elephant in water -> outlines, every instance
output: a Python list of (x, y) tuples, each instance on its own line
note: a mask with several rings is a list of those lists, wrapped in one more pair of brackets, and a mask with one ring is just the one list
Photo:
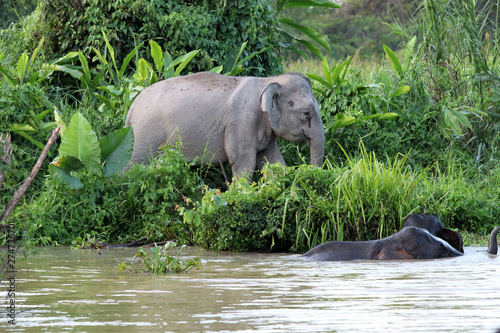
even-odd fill
[(444, 240), (450, 244), (454, 248), (462, 253), (464, 253), (462, 236), (457, 232), (450, 229), (444, 227), (443, 223), (436, 217), (431, 215), (413, 214), (406, 218), (402, 226), (404, 228), (409, 226), (413, 226), (425, 229), (430, 233), (435, 236)]
[(429, 259), (461, 256), (463, 254), (438, 237), (433, 236), (430, 232), (424, 229), (413, 226), (409, 226), (402, 229), (397, 233), (385, 238), (378, 240), (353, 242), (343, 241), (333, 241), (321, 244), (307, 252), (303, 256), (312, 261), (338, 261), (361, 260), (370, 260), (421, 259)]
[(156, 154), (159, 146), (166, 142), (174, 143), (180, 138), (186, 160), (191, 161), (200, 158), (197, 162), (230, 162), (234, 177), (244, 176), (251, 178), (255, 169), (260, 169), (265, 162), (285, 164), (277, 143), (277, 136), (293, 142), (305, 142), (310, 148), (311, 164), (321, 166), (323, 162), (325, 141), (324, 130), (317, 101), (313, 95), (311, 84), (308, 78), (301, 74), (293, 73), (268, 78), (246, 77), (233, 77), (207, 72), (196, 74), (171, 78), (152, 85), (139, 94), (131, 106), (127, 116), (125, 125), (133, 128), (135, 139), (131, 161), (137, 163), (148, 163), (148, 153)]

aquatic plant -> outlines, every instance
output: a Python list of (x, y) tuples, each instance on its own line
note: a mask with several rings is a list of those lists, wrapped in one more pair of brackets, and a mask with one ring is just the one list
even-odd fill
[[(173, 256), (172, 249), (177, 246), (175, 242), (168, 242), (162, 246), (154, 245), (149, 256), (143, 248), (141, 246), (133, 259), (141, 258), (144, 268), (140, 267), (135, 267), (135, 273), (140, 272), (151, 273), (155, 275), (166, 273), (174, 273), (187, 272), (193, 269), (197, 269), (201, 268), (201, 262), (199, 258), (195, 258), (191, 260), (183, 261), (177, 258), (184, 246)], [(119, 270), (122, 271), (126, 269), (127, 265), (123, 262), (119, 266)], [(132, 268), (130, 271), (134, 271)]]

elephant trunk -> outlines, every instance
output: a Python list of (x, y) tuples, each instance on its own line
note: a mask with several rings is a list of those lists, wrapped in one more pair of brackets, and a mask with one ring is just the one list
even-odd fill
[(490, 235), (489, 242), (489, 247), (487, 252), (490, 254), (496, 255), (498, 251), (497, 235), (500, 230), (500, 226), (496, 226), (493, 230)]
[(315, 126), (311, 127), (315, 129), (315, 130), (309, 139), (310, 157), (310, 165), (317, 165), (318, 167), (322, 167), (324, 159), (325, 137), (323, 125), (320, 118), (317, 119)]

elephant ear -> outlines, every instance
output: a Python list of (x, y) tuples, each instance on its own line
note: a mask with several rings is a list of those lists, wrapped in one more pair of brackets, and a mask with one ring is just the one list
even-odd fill
[(278, 97), (280, 96), (281, 86), (279, 83), (273, 82), (268, 85), (263, 91), (260, 98), (261, 106), (262, 111), (268, 113), (269, 115), (271, 126), (275, 131), (278, 127), (281, 115), (281, 110), (278, 101)]
[(463, 241), (461, 235), (457, 232), (447, 228), (445, 228), (440, 231), (437, 235), (437, 237), (441, 238), (447, 242), (454, 248), (462, 253), (464, 253), (463, 245)]

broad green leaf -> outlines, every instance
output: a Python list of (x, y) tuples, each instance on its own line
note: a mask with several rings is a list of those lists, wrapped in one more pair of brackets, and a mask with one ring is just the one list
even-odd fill
[[(280, 47), (284, 49), (288, 49), (296, 53), (308, 61), (309, 59), (308, 55), (302, 50), (298, 49), (298, 48), (291, 44), (287, 44), (283, 43), (279, 42), (281, 43), (278, 43)], [(280, 32), (283, 36), (284, 32), (285, 31), (281, 31)], [(279, 30), (277, 27), (276, 30)]]
[(388, 120), (395, 119), (393, 118), (399, 117), (399, 115), (395, 113), (386, 113), (382, 114), (375, 114), (367, 116), (361, 118), (366, 120), (369, 119)]
[(45, 123), (41, 123), (40, 128), (44, 132), (56, 127), (58, 127), (57, 126), (56, 122), (43, 122)]
[(147, 69), (148, 65), (147, 61), (142, 58), (140, 59), (139, 60), (137, 66), (137, 72), (141, 81), (143, 81), (147, 79)]
[(304, 7), (318, 7), (337, 8), (341, 8), (341, 6), (334, 2), (330, 0), (288, 0), (284, 6), (283, 7), (283, 8)]
[(52, 61), (48, 62), (50, 64), (54, 64), (67, 63), (68, 61), (69, 60), (74, 58), (78, 56), (79, 54), (79, 52), (69, 52), (64, 56)]
[(382, 120), (389, 120), (399, 117), (399, 115), (395, 113), (384, 113), (386, 114), (382, 114), (379, 119)]
[(317, 81), (326, 87), (330, 89), (333, 89), (333, 85), (332, 84), (321, 77), (315, 74), (308, 73), (305, 75), (311, 79)]
[(126, 166), (130, 159), (132, 153), (134, 142), (134, 136), (132, 127), (127, 127), (115, 131), (109, 134), (103, 139), (100, 142), (101, 154), (101, 160), (105, 165), (105, 176), (108, 177), (113, 175), (121, 171)]
[(222, 64), (221, 66), (218, 66), (211, 69), (210, 71), (216, 73), (220, 74), (222, 72), (223, 68)]
[(400, 95), (408, 93), (410, 91), (410, 87), (408, 86), (402, 86), (398, 88), (397, 88), (393, 94), (392, 93), (392, 98), (393, 98)]
[(456, 135), (460, 135), (459, 136), (463, 134), (458, 120), (454, 113), (448, 108), (444, 107), (442, 111), (442, 119), (444, 124), (443, 125), (444, 128), (453, 131)]
[(344, 127), (348, 126), (356, 122), (356, 118), (352, 116), (345, 116), (341, 114), (337, 114), (335, 117), (336, 122), (335, 123), (332, 127), (333, 130)]
[(232, 72), (226, 73), (224, 74), (231, 76), (235, 76), (241, 73), (241, 72), (245, 72), (243, 71), (247, 70), (240, 65), (238, 65), (238, 66), (231, 71)]
[(89, 68), (87, 59), (85, 57), (81, 51), (79, 51), (78, 54), (81, 65), (83, 70), (83, 74), (85, 74), (79, 79), (84, 83), (84, 87), (87, 89), (91, 88), (90, 87), (91, 79), (91, 73)]
[(472, 126), (470, 122), (466, 116), (468, 113), (467, 111), (463, 111), (456, 109), (450, 109), (450, 110), (455, 116), (460, 124), (467, 127), (467, 128), (472, 129)]
[(113, 109), (113, 106), (110, 100), (107, 98), (103, 96), (98, 94), (99, 93), (95, 93), (95, 96), (105, 104), (108, 108)]
[[(284, 36), (290, 38), (298, 42), (304, 46), (320, 59), (323, 59), (323, 56), (321, 52), (312, 43), (305, 40), (299, 38), (279, 28), (275, 28)], [(293, 47), (289, 45), (288, 49), (289, 48), (293, 49)], [(300, 52), (299, 54), (303, 56)], [(304, 58), (308, 59), (305, 57), (304, 57)]]
[(172, 77), (173, 77), (174, 73), (174, 70), (172, 65), (173, 61), (171, 56), (169, 52), (165, 50), (163, 58), (164, 66), (165, 70), (163, 74), (165, 79)]
[(124, 88), (122, 87), (118, 88), (118, 90), (115, 86), (111, 85), (107, 85), (109, 86), (102, 86), (97, 88), (100, 90), (105, 91), (115, 96), (121, 96), (123, 92)]
[(12, 124), (6, 129), (9, 131), (21, 131), (34, 132), (36, 131), (34, 127), (30, 125), (26, 124)]
[(181, 72), (187, 65), (197, 54), (200, 50), (194, 50), (178, 58), (173, 62), (180, 60), (180, 64), (177, 67), (174, 73), (174, 77), (180, 75)]
[(151, 75), (150, 84), (151, 85), (156, 84), (154, 83), (158, 82), (158, 77), (156, 73), (157, 72), (152, 71)]
[(248, 42), (246, 40), (241, 46), (235, 59), (234, 58), (234, 62), (231, 68), (231, 72), (233, 72), (236, 68), (237, 70), (238, 65), (244, 65), (238, 63), (240, 57), (246, 47)]
[(409, 65), (409, 63), (411, 59), (416, 41), (416, 36), (414, 36), (408, 43), (406, 46), (404, 56), (403, 71), (407, 72)]
[(63, 170), (52, 164), (50, 164), (49, 167), (49, 171), (50, 175), (56, 179), (58, 181), (64, 184), (70, 188), (71, 189), (78, 189), (83, 187), (83, 185), (79, 179), (73, 176), (69, 173)]
[(161, 48), (154, 40), (150, 40), (149, 42), (151, 50), (151, 55), (153, 58), (157, 72), (161, 72), (162, 69), (164, 64), (163, 61), (163, 54)]
[(98, 50), (95, 48), (93, 48), (94, 52), (96, 53), (98, 57), (101, 62), (101, 64), (104, 68), (104, 66), (108, 66), (108, 62), (107, 61), (102, 55), (99, 50)]
[(17, 68), (17, 73), (19, 80), (19, 81), (22, 86), (24, 79), (24, 77), (26, 73), (26, 68), (28, 60), (29, 59), (27, 54), (25, 53), (23, 53), (19, 59), (18, 61)]
[(22, 136), (28, 140), (39, 148), (43, 150), (45, 146), (44, 145), (44, 144), (36, 140), (32, 137), (23, 131), (21, 130), (10, 130), (13, 132), (17, 134)]
[(323, 55), (321, 52), (315, 45), (308, 41), (301, 39), (300, 39), (296, 41), (298, 42), (304, 46), (315, 55), (320, 59), (323, 59)]
[(325, 56), (323, 59), (322, 66), (323, 64), (323, 70), (325, 78), (326, 81), (331, 83), (331, 74), (327, 59)]
[(78, 158), (70, 156), (58, 156), (52, 163), (51, 161), (51, 165), (53, 165), (60, 169), (61, 169), (67, 172), (77, 171), (83, 168), (84, 166), (83, 164)]
[(280, 22), (289, 26), (303, 33), (309, 37), (314, 41), (323, 47), (331, 53), (331, 49), (326, 39), (320, 34), (316, 31), (308, 27), (300, 25), (293, 21), (285, 18), (281, 18), (283, 19), (279, 19)]
[(394, 70), (396, 70), (396, 71), (398, 75), (402, 74), (402, 67), (399, 60), (394, 52), (390, 48), (385, 45), (383, 45), (384, 50), (386, 54), (387, 59), (389, 60)]
[(59, 154), (71, 156), (78, 158), (83, 164), (91, 170), (96, 172), (100, 172), (101, 162), (101, 153), (96, 133), (92, 129), (90, 124), (81, 113), (77, 112), (72, 118), (64, 133), (59, 149)]
[(44, 63), (41, 68), (42, 70), (49, 71), (61, 71), (65, 73), (69, 74), (73, 77), (81, 80), (83, 74), (79, 69), (79, 67), (71, 65), (58, 65), (54, 64)]
[[(342, 64), (335, 66), (335, 67), (332, 72), (332, 76), (331, 81), (332, 83), (337, 84), (340, 82), (339, 77), (341, 79), (346, 76), (347, 69), (350, 63), (350, 57), (348, 57)], [(344, 71), (344, 74), (340, 77), (341, 72)]]

